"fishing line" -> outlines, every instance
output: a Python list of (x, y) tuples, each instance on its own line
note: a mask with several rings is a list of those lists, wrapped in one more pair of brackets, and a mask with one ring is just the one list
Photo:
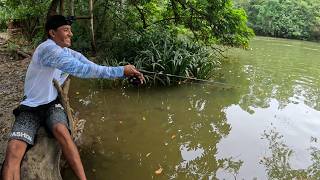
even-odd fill
[(166, 76), (179, 78), (191, 80), (201, 82), (208, 83), (208, 85), (209, 85), (218, 86), (216, 85), (223, 86), (232, 87), (236, 87), (236, 86), (225, 83), (213, 81), (209, 80), (201, 79), (190, 77), (183, 76), (170, 74), (159, 72), (155, 72), (144, 70), (139, 69), (138, 71), (142, 72), (143, 73), (149, 74), (160, 75)]

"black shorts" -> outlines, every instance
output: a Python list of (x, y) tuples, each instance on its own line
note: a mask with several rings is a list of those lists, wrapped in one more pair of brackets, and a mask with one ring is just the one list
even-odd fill
[(14, 110), (13, 113), (15, 116), (15, 120), (10, 134), (9, 139), (18, 139), (24, 141), (30, 145), (34, 145), (35, 136), (40, 126), (44, 125), (46, 130), (48, 130), (52, 135), (53, 126), (58, 123), (62, 123), (70, 130), (67, 117), (63, 107), (58, 100), (56, 100), (50, 103), (36, 107), (32, 107), (21, 105)]

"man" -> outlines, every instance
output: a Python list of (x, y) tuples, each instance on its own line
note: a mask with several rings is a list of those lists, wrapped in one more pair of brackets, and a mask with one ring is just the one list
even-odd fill
[(41, 123), (44, 124), (46, 128), (56, 138), (60, 145), (64, 156), (77, 177), (82, 180), (86, 178), (83, 166), (77, 149), (70, 135), (68, 128), (68, 123), (66, 115), (63, 108), (57, 99), (58, 94), (52, 82), (54, 78), (61, 84), (64, 82), (69, 74), (82, 78), (121, 78), (127, 76), (135, 76), (143, 83), (144, 79), (143, 74), (136, 70), (134, 66), (130, 65), (115, 67), (109, 67), (97, 65), (90, 61), (81, 54), (68, 48), (71, 46), (71, 38), (73, 35), (71, 29), (71, 21), (60, 15), (55, 15), (48, 18), (45, 27), (48, 37), (48, 39), (37, 47), (34, 53), (26, 74), (24, 92), (25, 96), (19, 107), (14, 110), (15, 117), (15, 121), (10, 135), (3, 167), (2, 178), (5, 180), (20, 179), (20, 164), (28, 146), (33, 146), (35, 135)]

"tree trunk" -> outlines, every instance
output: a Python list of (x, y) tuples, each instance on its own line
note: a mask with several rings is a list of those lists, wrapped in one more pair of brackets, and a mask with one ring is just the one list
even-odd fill
[(95, 41), (94, 28), (93, 9), (93, 0), (90, 0), (89, 2), (90, 16), (91, 20), (90, 18), (90, 23), (91, 27), (90, 25), (91, 30), (92, 40), (92, 45), (91, 43), (92, 47), (92, 51), (95, 56), (96, 52), (96, 45)]
[(60, 6), (59, 11), (60, 15), (64, 15), (64, 0), (60, 0)]
[(143, 23), (143, 28), (146, 29), (148, 27), (145, 16), (143, 12), (143, 9), (140, 9), (138, 5), (135, 3), (134, 4), (135, 8), (137, 9), (140, 15), (140, 17)]
[(49, 16), (56, 15), (57, 14), (57, 10), (60, 0), (52, 0), (52, 1), (49, 7), (47, 14), (47, 19)]
[(171, 0), (172, 9), (174, 14), (175, 18), (174, 20), (176, 25), (179, 23), (180, 19), (179, 13), (176, 11), (178, 11), (176, 2), (173, 0)]
[(70, 11), (69, 12), (70, 16), (75, 16), (74, 7), (74, 0), (70, 0), (70, 5), (69, 3), (70, 6), (69, 7)]

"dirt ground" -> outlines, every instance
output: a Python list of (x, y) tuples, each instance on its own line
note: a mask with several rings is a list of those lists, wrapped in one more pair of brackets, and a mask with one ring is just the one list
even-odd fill
[(25, 75), (27, 68), (30, 61), (30, 58), (25, 59), (7, 51), (4, 47), (5, 37), (0, 33), (0, 168), (4, 159), (5, 151), (8, 139), (8, 135), (11, 129), (12, 124), (14, 119), (12, 112), (13, 109), (18, 106), (23, 96), (23, 86)]

